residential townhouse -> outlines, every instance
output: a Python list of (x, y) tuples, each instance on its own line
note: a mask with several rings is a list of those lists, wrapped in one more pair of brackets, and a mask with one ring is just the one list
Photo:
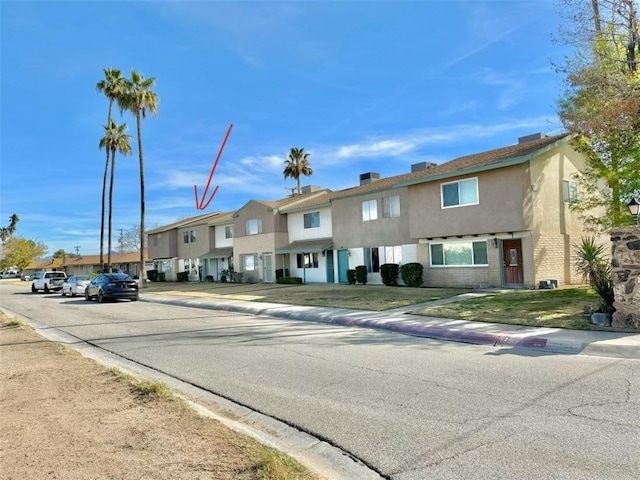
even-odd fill
[[(102, 271), (103, 265), (101, 264), (99, 255), (82, 255), (78, 256), (40, 260), (31, 264), (25, 269), (24, 273), (29, 274), (33, 274), (48, 270), (57, 270), (64, 271), (68, 276), (73, 275), (87, 275)], [(140, 268), (140, 254), (137, 252), (118, 254), (113, 252), (111, 256), (112, 268), (118, 269), (129, 274), (135, 278), (139, 278)], [(147, 262), (147, 269), (151, 268), (151, 264)], [(104, 257), (105, 263), (107, 257), (105, 253)]]
[(302, 277), (305, 282), (346, 283), (346, 270), (360, 265), (367, 265), (369, 283), (381, 283), (380, 266), (385, 263), (420, 262), (424, 267), (424, 280), (426, 286), (535, 287), (549, 280), (553, 285), (581, 282), (571, 269), (574, 246), (584, 232), (582, 222), (570, 206), (580, 198), (574, 175), (584, 169), (584, 157), (571, 147), (569, 135), (548, 136), (537, 134), (520, 138), (517, 144), (455, 159), (439, 165), (423, 163), (413, 165), (411, 172), (384, 179), (372, 171), (361, 175), (359, 185), (335, 192), (308, 187), (305, 194), (272, 202), (252, 200), (233, 214), (233, 262), (246, 281), (274, 281), (274, 269), (288, 269), (291, 275)]

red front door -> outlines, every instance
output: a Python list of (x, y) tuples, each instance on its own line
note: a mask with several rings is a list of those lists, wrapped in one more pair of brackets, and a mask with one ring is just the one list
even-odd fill
[(503, 240), (503, 264), (505, 285), (509, 286), (514, 285), (524, 285), (524, 279), (522, 261), (522, 245), (520, 239), (514, 239), (512, 240)]

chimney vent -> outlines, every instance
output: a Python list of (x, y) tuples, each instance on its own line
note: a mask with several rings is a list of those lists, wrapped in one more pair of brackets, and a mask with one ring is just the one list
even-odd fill
[(306, 194), (319, 191), (320, 189), (321, 191), (321, 187), (317, 185), (307, 185), (301, 187), (301, 194)]
[(426, 170), (436, 166), (437, 165), (436, 163), (423, 161), (423, 162), (416, 163), (411, 165), (411, 170), (412, 174), (414, 172)]
[(533, 134), (521, 137), (518, 138), (518, 144), (521, 144), (542, 139), (547, 138), (547, 135), (543, 133), (537, 133)]
[(376, 181), (380, 180), (380, 174), (376, 172), (370, 172), (366, 173), (360, 174), (360, 185), (364, 185), (372, 183)]

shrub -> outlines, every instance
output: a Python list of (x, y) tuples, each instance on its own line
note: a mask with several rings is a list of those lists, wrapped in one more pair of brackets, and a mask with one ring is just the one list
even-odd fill
[(188, 282), (189, 272), (184, 271), (186, 272), (178, 272), (177, 275), (177, 282)]
[(402, 279), (406, 286), (411, 287), (420, 287), (423, 283), (423, 266), (421, 263), (417, 263), (413, 262), (402, 265), (400, 269)]
[(166, 280), (166, 273), (164, 272), (158, 272), (157, 279), (160, 282), (165, 282)]
[(282, 283), (278, 281), (283, 277), (289, 277), (289, 269), (285, 268), (286, 269), (276, 269), (276, 273), (275, 271), (276, 277), (276, 282), (278, 283)]
[(399, 271), (399, 266), (396, 264), (387, 263), (389, 264), (384, 264), (380, 266), (380, 270), (382, 281), (386, 286), (398, 286), (397, 280)]
[(594, 237), (583, 237), (580, 244), (573, 245), (576, 249), (576, 258), (574, 266), (575, 270), (582, 275), (583, 280), (588, 283), (595, 292), (600, 296), (601, 300), (598, 310), (602, 313), (612, 313), (616, 311), (613, 305), (615, 299), (614, 294), (611, 267), (610, 263), (604, 258), (605, 252), (605, 246), (597, 244)]
[(353, 285), (356, 284), (356, 270), (354, 269), (348, 269), (347, 272), (347, 277), (348, 283), (349, 285)]
[(358, 265), (360, 266), (356, 266), (356, 281), (359, 283), (363, 284), (363, 285), (367, 283), (367, 269), (365, 265)]
[(300, 277), (296, 277), (284, 276), (278, 279), (277, 278), (277, 283), (284, 284), (302, 284), (304, 280)]
[(147, 270), (147, 277), (150, 281), (154, 282), (158, 281), (158, 270), (154, 269), (155, 270)]

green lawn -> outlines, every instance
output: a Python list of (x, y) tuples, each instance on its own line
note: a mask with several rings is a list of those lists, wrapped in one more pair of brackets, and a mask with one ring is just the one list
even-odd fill
[(551, 290), (523, 290), (501, 293), (489, 294), (488, 296), (446, 305), (427, 308), (411, 312), (419, 315), (450, 318), (466, 320), (513, 324), (541, 327), (554, 327), (576, 329), (601, 329), (590, 324), (589, 316), (584, 314), (585, 306), (596, 307), (600, 299), (590, 288), (582, 287)]

